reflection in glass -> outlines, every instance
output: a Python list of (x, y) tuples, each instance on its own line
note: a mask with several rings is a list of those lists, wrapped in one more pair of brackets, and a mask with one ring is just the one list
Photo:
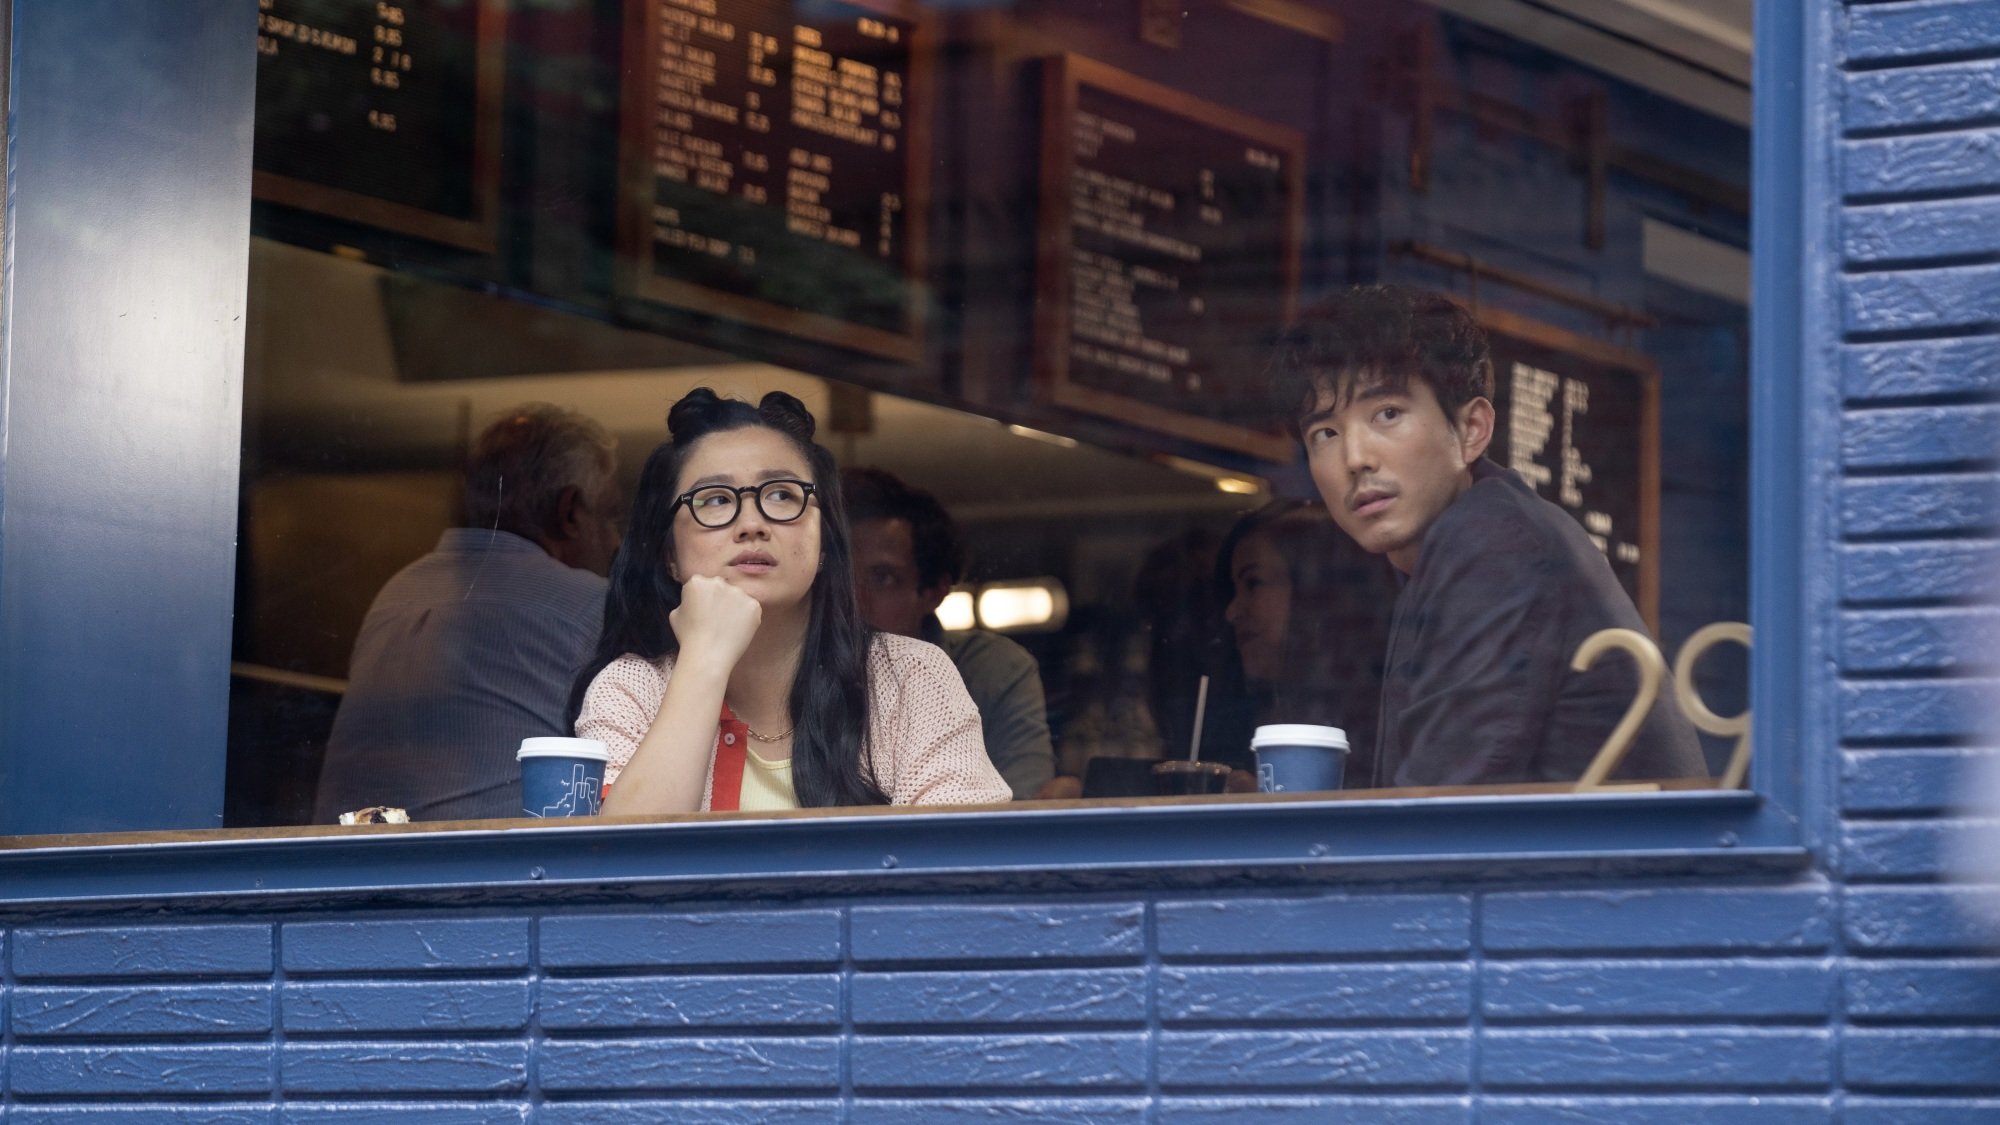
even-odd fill
[[(260, 47), (259, 201), (254, 211), (228, 821), (240, 825), (310, 821), (335, 714), (358, 688), (364, 621), (396, 575), (468, 527), (462, 471), (483, 426), (519, 403), (545, 401), (595, 420), (617, 444), (612, 479), (629, 496), (676, 400), (702, 384), (751, 403), (777, 389), (802, 400), (841, 467), (877, 466), (932, 496), (956, 524), (968, 561), (935, 605), (942, 625), (993, 626), (1005, 599), (1050, 599), (1048, 620), (1006, 634), (1036, 670), (1057, 773), (1186, 754), (1201, 678), (1211, 681), (1202, 757), (1248, 765), (1250, 728), (1264, 719), (1346, 725), (1354, 738), (1347, 785), (1379, 779), (1371, 749), (1400, 579), (1338, 529), (1269, 390), (1272, 340), (1288, 317), (1352, 286), (1388, 281), (1444, 295), (1469, 311), (1493, 350), (1493, 460), (1574, 521), (1667, 654), (1711, 622), (1747, 620), (1747, 24), (1697, 32), (1624, 5), (1618, 33), (1516, 0), (1296, 5), (1281, 23), (1261, 4), (1200, 4), (1138, 45), (1129, 12), (1041, 0), (965, 6), (878, 2), (540, 5), (403, 3), (397, 25), (344, 5), (275, 0), (266, 14), (356, 40), (355, 60), (291, 37)], [(1717, 716), (1747, 709), (1747, 660), (1732, 644), (1690, 669), (1694, 689)], [(376, 45), (414, 63), (392, 89), (369, 78)], [(1735, 740), (1706, 735), (1699, 769), (1721, 774)], [(419, 705), (438, 696), (411, 662), (396, 680)], [(737, 491), (696, 517), (742, 516)]]

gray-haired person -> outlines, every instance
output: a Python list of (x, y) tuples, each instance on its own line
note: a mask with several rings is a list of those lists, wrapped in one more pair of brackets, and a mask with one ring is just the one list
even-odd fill
[(594, 647), (601, 624), (608, 569), (619, 544), (622, 502), (616, 479), (614, 442), (600, 424), (579, 414), (542, 403), (512, 408), (476, 438), (466, 470), (466, 526), (446, 530), (436, 548), (399, 572), (379, 591), (362, 624), (350, 661), (349, 686), (335, 719), (319, 783), (314, 820), (328, 822), (344, 811), (377, 804), (403, 807), (418, 821), (521, 816), (517, 749), (523, 737), (568, 735), (564, 720), (569, 684)]

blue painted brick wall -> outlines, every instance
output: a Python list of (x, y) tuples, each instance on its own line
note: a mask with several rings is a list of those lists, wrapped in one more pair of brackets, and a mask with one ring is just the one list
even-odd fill
[(1845, 885), (1813, 874), (1751, 884), (1494, 885), (1461, 891), (1301, 888), (1287, 892), (793, 903), (547, 908), (470, 918), (447, 907), (386, 918), (329, 914), (159, 927), (117, 923), (18, 928), (5, 936), (8, 1121), (159, 1120), (710, 1121), (1249, 1121), (1540, 1122), (1823, 1121), (1854, 1096), (1873, 1114), (1991, 1110), (2000, 1067), (2000, 965), (1960, 908), (1988, 892), (1923, 884)]
[(125, 1121), (615, 1125), (656, 1121), (937, 1125), (1048, 1122), (1478, 1125), (1983, 1125), (2000, 1120), (2000, 944), (2000, 891), (1952, 883), (1943, 861), (1979, 825), (1954, 808), (1968, 771), (1996, 756), (1976, 719), (2000, 627), (1990, 586), (2000, 517), (2000, 265), (2000, 0), (1799, 1), (1832, 15), (1834, 68), (1808, 77), (1834, 109), (1816, 125), (1834, 157), (1818, 174), (1840, 205), (1805, 297), (1842, 333), (1818, 379), (1840, 412), (1814, 419), (1833, 458), (1811, 477), (1835, 542), (1799, 544), (1802, 569), (1834, 559), (1836, 602), (1825, 605), (1824, 694), (1837, 708), (1835, 742), (1802, 750), (1827, 762), (1822, 861), (1794, 875), (1707, 879), (1268, 886), (1246, 892), (932, 896), (563, 905), (559, 895), (525, 910), (319, 908), (253, 917), (42, 918), (0, 931), (0, 1082), (8, 1125)]

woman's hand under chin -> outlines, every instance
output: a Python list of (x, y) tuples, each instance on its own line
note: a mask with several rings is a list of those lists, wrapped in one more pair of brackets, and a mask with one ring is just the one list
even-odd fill
[(680, 647), (680, 661), (700, 661), (725, 672), (733, 668), (752, 642), (761, 623), (762, 607), (753, 597), (718, 577), (695, 575), (683, 585), (680, 605), (670, 612), (669, 619)]

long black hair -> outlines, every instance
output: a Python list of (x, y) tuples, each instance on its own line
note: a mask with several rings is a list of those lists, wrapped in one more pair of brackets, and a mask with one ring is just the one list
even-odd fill
[(1238, 546), (1259, 535), (1268, 539), (1284, 561), (1292, 593), (1278, 679), (1269, 685), (1251, 685), (1245, 679), (1231, 627), (1219, 621), (1217, 635), (1221, 688), (1235, 687), (1253, 700), (1253, 709), (1268, 711), (1268, 722), (1328, 724), (1345, 728), (1352, 748), (1351, 770), (1372, 759), (1379, 717), (1380, 693), (1391, 612), (1398, 592), (1389, 566), (1382, 557), (1368, 554), (1339, 528), (1321, 503), (1279, 499), (1242, 518), (1226, 536), (1217, 555), (1213, 580), (1215, 606), (1224, 611), (1235, 596), (1234, 557)]
[(573, 728), (589, 685), (606, 666), (628, 652), (652, 662), (680, 650), (668, 616), (680, 604), (682, 588), (669, 571), (674, 503), (682, 468), (697, 442), (713, 434), (752, 427), (768, 428), (788, 440), (807, 459), (820, 510), (821, 562), (810, 592), (811, 604), (801, 657), (788, 697), (795, 728), (792, 751), (794, 793), (801, 808), (889, 803), (865, 754), (870, 702), (867, 657), (872, 634), (861, 619), (854, 593), (852, 557), (836, 462), (830, 452), (814, 442), (815, 421), (802, 403), (789, 393), (771, 391), (754, 407), (701, 386), (681, 398), (668, 412), (669, 439), (649, 454), (632, 505), (630, 527), (612, 566), (602, 631), (596, 651), (573, 684), (567, 720)]

